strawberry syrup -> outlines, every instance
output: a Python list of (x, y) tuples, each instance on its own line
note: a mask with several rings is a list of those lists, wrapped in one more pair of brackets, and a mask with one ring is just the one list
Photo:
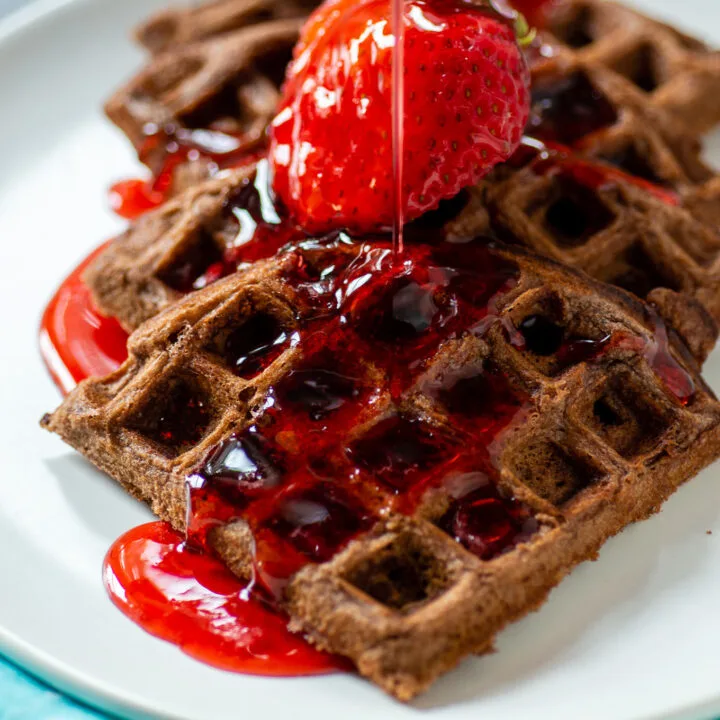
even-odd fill
[(97, 311), (92, 302), (90, 291), (83, 281), (83, 273), (88, 266), (108, 245), (102, 245), (83, 261), (64, 281), (45, 309), (42, 320), (39, 341), (42, 357), (55, 383), (65, 395), (79, 382), (89, 376), (104, 376), (118, 368), (127, 356), (127, 334), (115, 319), (106, 317)]
[[(153, 522), (131, 530), (113, 543), (104, 561), (103, 576), (108, 595), (118, 608), (144, 630), (179, 647), (190, 656), (222, 669), (249, 674), (273, 676), (292, 676), (320, 674), (348, 668), (342, 660), (313, 649), (307, 642), (287, 630), (285, 617), (258, 593), (247, 593), (247, 586), (230, 573), (222, 562), (211, 554), (196, 553), (187, 548), (183, 537), (164, 522)], [(40, 333), (41, 353), (52, 378), (63, 394), (70, 392), (77, 383), (90, 376), (103, 376), (117, 369), (127, 357), (127, 334), (114, 318), (103, 316), (95, 308), (88, 288), (81, 279), (86, 268), (105, 248), (103, 244), (67, 277), (44, 311)]]
[(181, 648), (188, 655), (220, 669), (254, 675), (277, 676), (297, 676), (321, 674), (348, 667), (343, 661), (314, 649), (299, 636), (293, 635), (286, 628), (287, 618), (256, 595), (248, 594), (246, 585), (240, 581), (213, 555), (191, 551), (183, 537), (164, 522), (153, 522), (130, 530), (112, 545), (105, 560), (103, 573), (106, 589), (114, 604), (146, 631)]

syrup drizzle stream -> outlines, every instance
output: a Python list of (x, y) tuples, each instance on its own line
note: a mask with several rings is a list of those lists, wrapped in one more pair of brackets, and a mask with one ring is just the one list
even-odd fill
[(392, 24), (395, 40), (392, 69), (393, 69), (392, 88), (393, 99), (392, 106), (392, 131), (394, 198), (393, 251), (396, 259), (402, 254), (404, 241), (404, 208), (403, 185), (404, 150), (404, 107), (405, 103), (404, 84), (404, 45), (405, 31), (404, 10), (405, 0), (392, 0)]

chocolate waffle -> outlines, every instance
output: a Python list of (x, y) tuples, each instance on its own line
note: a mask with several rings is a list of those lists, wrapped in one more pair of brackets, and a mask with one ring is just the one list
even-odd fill
[[(172, 171), (173, 190), (178, 191), (213, 173), (222, 162), (232, 163), (264, 142), (266, 128), (274, 115), (279, 99), (279, 89), (303, 20), (296, 17), (274, 18), (275, 14), (284, 15), (302, 6), (275, 2), (254, 2), (257, 14), (237, 15), (238, 28), (229, 32), (169, 47), (151, 58), (148, 64), (106, 103), (106, 114), (130, 139), (143, 162), (157, 175), (164, 169)], [(202, 27), (195, 24), (193, 12), (204, 14), (233, 4), (219, 2), (193, 11), (184, 19), (200, 32)], [(266, 6), (268, 19), (259, 6)], [(144, 35), (154, 35), (147, 28)], [(247, 9), (252, 3), (240, 4)], [(178, 20), (179, 27), (187, 26)], [(153, 21), (162, 23), (162, 17)]]
[(155, 14), (136, 28), (135, 35), (138, 42), (153, 54), (158, 54), (179, 46), (211, 38), (253, 25), (280, 19), (304, 17), (319, 4), (314, 0), (211, 0), (204, 3), (181, 8), (176, 7), (165, 9)]
[[(491, 235), (532, 249), (649, 299), (682, 336), (700, 362), (707, 356), (717, 337), (716, 318), (720, 318), (720, 237), (661, 192), (619, 175), (598, 182), (597, 168), (610, 173), (612, 168), (566, 159), (558, 153), (551, 159), (537, 159), (522, 167), (503, 166), (487, 181), (440, 211), (419, 220), (409, 230), (409, 236), (444, 230), (450, 236)], [(85, 277), (99, 310), (118, 319), (130, 330), (184, 295), (272, 253), (299, 234), (289, 223), (262, 214), (273, 206), (267, 194), (267, 164), (261, 161), (257, 177), (248, 167), (191, 189), (139, 220), (90, 266)], [(527, 161), (538, 150), (526, 146)], [(543, 161), (544, 172), (535, 174)]]
[(288, 246), (276, 256), (192, 294), (144, 324), (129, 340), (129, 360), (111, 376), (82, 382), (43, 423), (199, 545), (213, 548), (240, 577), (255, 577), (254, 590), (272, 597), (290, 614), (292, 627), (321, 647), (351, 658), (361, 673), (398, 698), (408, 700), (470, 653), (488, 651), (498, 630), (536, 607), (576, 563), (594, 557), (604, 541), (631, 522), (649, 516), (675, 488), (719, 455), (720, 405), (699, 376), (690, 353), (650, 307), (628, 294), (519, 249), (496, 247), (482, 241), (412, 245), (398, 262), (384, 241), (357, 243), (338, 235)]
[(623, 82), (628, 93), (636, 97), (639, 104), (664, 111), (675, 119), (687, 134), (696, 135), (707, 131), (720, 122), (720, 53), (709, 48), (702, 42), (656, 20), (647, 17), (631, 9), (607, 0), (562, 0), (548, 13), (547, 26), (530, 56), (535, 71), (545, 73), (564, 69), (565, 65), (580, 61), (594, 67), (605, 67)]
[(117, 318), (130, 331), (189, 292), (206, 284), (205, 271), (220, 260), (239, 235), (239, 222), (228, 201), (233, 197), (241, 201), (243, 188), (252, 192), (250, 181), (255, 175), (255, 167), (231, 171), (221, 178), (206, 180), (140, 218), (91, 264), (84, 279), (92, 291), (95, 303), (106, 314)]
[(514, 169), (504, 168), (485, 184), (471, 190), (468, 204), (448, 226), (448, 233), (484, 232), (489, 223), (494, 234), (508, 242), (521, 244), (567, 265), (582, 270), (595, 278), (630, 291), (655, 305), (662, 315), (681, 335), (699, 361), (703, 361), (715, 344), (720, 313), (720, 236), (679, 203), (678, 196), (658, 190), (652, 191), (608, 167), (541, 148), (526, 165)]

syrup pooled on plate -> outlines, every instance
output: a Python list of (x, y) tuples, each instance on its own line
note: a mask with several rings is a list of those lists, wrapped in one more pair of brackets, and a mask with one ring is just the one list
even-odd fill
[(77, 383), (89, 376), (103, 376), (117, 369), (127, 356), (127, 334), (115, 319), (103, 316), (94, 307), (89, 290), (82, 279), (85, 269), (107, 246), (103, 245), (84, 260), (64, 281), (45, 309), (42, 319), (39, 340), (42, 357), (54, 381), (64, 394), (69, 393)]
[(344, 661), (314, 649), (300, 637), (290, 634), (286, 628), (286, 618), (257, 599), (248, 599), (245, 586), (213, 555), (194, 552), (187, 548), (184, 538), (164, 522), (153, 522), (131, 530), (116, 541), (108, 553), (104, 567), (104, 582), (111, 599), (123, 612), (149, 633), (175, 644), (190, 656), (221, 669), (250, 674), (282, 676), (314, 675), (346, 668)]

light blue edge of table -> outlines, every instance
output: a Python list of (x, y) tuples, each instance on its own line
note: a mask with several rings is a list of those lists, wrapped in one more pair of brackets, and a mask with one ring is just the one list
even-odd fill
[(99, 720), (107, 717), (61, 694), (29, 675), (19, 667), (0, 657), (0, 720)]

